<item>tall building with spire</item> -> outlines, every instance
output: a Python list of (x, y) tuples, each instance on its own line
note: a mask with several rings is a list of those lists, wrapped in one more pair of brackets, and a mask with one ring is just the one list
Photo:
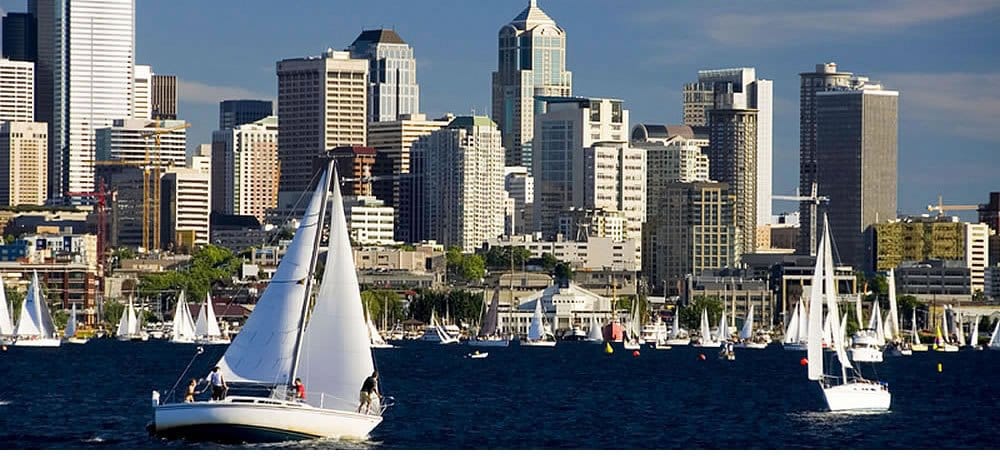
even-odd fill
[(365, 59), (369, 61), (368, 109), (368, 123), (376, 122), (395, 121), (402, 115), (419, 113), (419, 88), (416, 78), (416, 62), (412, 48), (393, 30), (389, 29), (363, 30), (350, 46), (349, 51), (353, 59)]
[(566, 33), (537, 4), (536, 0), (530, 0), (529, 5), (508, 24), (502, 26), (498, 33), (498, 69), (492, 74), (492, 116), (502, 133), (502, 143), (505, 150), (505, 165), (532, 167), (532, 141), (534, 133), (534, 115), (537, 110), (535, 96), (570, 96), (572, 91), (572, 75), (566, 68)]

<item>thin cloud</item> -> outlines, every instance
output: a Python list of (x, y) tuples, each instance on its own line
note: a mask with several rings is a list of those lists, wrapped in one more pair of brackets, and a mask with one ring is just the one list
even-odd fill
[(927, 128), (942, 129), (956, 135), (979, 140), (1000, 141), (1000, 72), (973, 73), (963, 72), (950, 73), (889, 73), (880, 79), (890, 87), (900, 89), (900, 106), (906, 106), (905, 113)]
[(253, 91), (239, 87), (215, 86), (195, 81), (178, 79), (178, 97), (180, 101), (199, 104), (215, 104), (223, 100), (232, 99), (250, 99), (273, 100), (275, 96), (257, 93)]

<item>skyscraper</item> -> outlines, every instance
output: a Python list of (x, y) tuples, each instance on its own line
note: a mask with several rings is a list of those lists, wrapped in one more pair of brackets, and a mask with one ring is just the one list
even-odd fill
[(34, 118), (34, 98), (35, 92), (34, 69), (34, 62), (9, 60), (0, 58), (0, 121), (32, 122)]
[(757, 207), (757, 180), (756, 171), (757, 117), (758, 111), (754, 109), (711, 109), (709, 113), (710, 134), (708, 151), (709, 165), (709, 175), (712, 180), (729, 184), (728, 192), (735, 197), (733, 217), (736, 228), (736, 256), (753, 252), (756, 247)]
[(755, 68), (732, 68), (734, 69), (704, 70), (698, 72), (698, 82), (686, 84), (683, 89), (683, 106), (684, 124), (692, 126), (709, 126), (709, 110), (718, 108), (757, 109), (756, 163), (757, 209), (757, 226), (769, 225), (772, 208), (772, 111), (773, 85), (772, 81), (764, 79), (756, 79)]
[(132, 106), (132, 118), (141, 119), (152, 119), (152, 79), (153, 75), (151, 66), (147, 65), (134, 65), (134, 82)]
[(209, 243), (209, 225), (211, 208), (210, 201), (210, 177), (208, 173), (185, 167), (168, 168), (161, 178), (161, 213), (160, 248), (168, 248), (172, 243), (175, 250), (188, 251), (196, 245), (205, 245)]
[[(818, 92), (850, 86), (853, 74), (849, 72), (838, 72), (836, 63), (816, 64), (815, 73), (800, 73), (800, 176), (799, 191), (801, 195), (809, 195), (817, 181), (816, 138), (816, 96)], [(798, 254), (815, 255), (822, 222), (821, 218), (817, 218), (816, 207), (812, 202), (806, 201), (800, 203), (800, 228)]]
[[(186, 123), (182, 120), (162, 121), (158, 124), (148, 119), (130, 119), (114, 120), (111, 126), (97, 129), (96, 134), (95, 156), (97, 160), (121, 160), (135, 162), (143, 162), (150, 152), (154, 154), (152, 158), (159, 157), (160, 162), (174, 166), (184, 166), (186, 161), (186, 130), (181, 127)], [(173, 130), (160, 135), (160, 146), (156, 149), (153, 139), (147, 136), (158, 128), (169, 129)]]
[[(94, 186), (95, 129), (109, 126), (113, 120), (130, 118), (132, 113), (134, 49), (134, 0), (77, 0), (53, 1), (31, 0), (28, 8), (38, 19), (40, 83), (35, 87), (40, 95), (52, 90), (53, 97), (51, 104), (41, 96), (37, 98), (43, 111), (51, 108), (51, 114), (43, 112), (38, 120), (52, 119), (52, 128), (50, 156), (50, 197), (59, 198), (67, 191), (92, 191)], [(52, 86), (46, 87), (48, 74), (52, 75)]]
[(36, 62), (37, 58), (37, 22), (34, 16), (29, 13), (9, 12), (2, 18), (2, 57), (12, 60)]
[(42, 205), (46, 202), (47, 182), (47, 127), (44, 123), (0, 121), (0, 205), (6, 206), (27, 205)]
[(535, 132), (534, 115), (539, 111), (534, 96), (570, 96), (572, 92), (571, 72), (566, 70), (566, 33), (537, 4), (536, 0), (530, 0), (528, 7), (498, 31), (498, 70), (492, 74), (492, 115), (503, 135), (503, 143), (506, 153), (505, 162), (507, 166), (532, 166), (532, 139)]
[(273, 115), (253, 122), (213, 132), (211, 169), (212, 179), (212, 206), (214, 211), (224, 214), (237, 215), (252, 215), (263, 223), (266, 211), (277, 206), (278, 180), (278, 157), (277, 153), (278, 119)]
[(414, 232), (408, 237), (412, 240), (434, 240), (447, 246), (458, 246), (464, 251), (471, 252), (485, 241), (502, 235), (504, 231), (504, 179), (503, 152), (500, 135), (494, 122), (484, 116), (461, 116), (455, 118), (447, 127), (420, 138), (412, 146), (411, 171), (415, 176), (413, 182), (415, 205)]
[(868, 269), (865, 238), (864, 234), (871, 224), (897, 217), (897, 147), (898, 125), (898, 92), (885, 90), (879, 85), (860, 80), (857, 87), (828, 90), (817, 93), (815, 101), (816, 159), (818, 194), (830, 197), (827, 212), (831, 230), (841, 261), (860, 269)]
[(419, 87), (416, 77), (416, 62), (412, 48), (393, 30), (389, 29), (364, 30), (350, 46), (349, 51), (352, 58), (369, 60), (368, 113), (368, 123), (390, 121), (396, 120), (400, 115), (419, 113)]
[(151, 102), (152, 118), (156, 120), (173, 120), (177, 119), (177, 89), (176, 76), (172, 75), (165, 75), (155, 74), (152, 76), (151, 91)]
[(219, 130), (231, 129), (241, 125), (258, 121), (272, 115), (273, 113), (273, 103), (269, 100), (245, 100), (225, 100), (220, 102), (219, 115)]
[(368, 60), (351, 59), (349, 52), (334, 51), (330, 49), (317, 57), (287, 59), (277, 62), (279, 135), (279, 156), (281, 171), (279, 182), (279, 206), (285, 208), (283, 193), (288, 192), (287, 201), (291, 203), (298, 200), (302, 192), (308, 190), (313, 174), (314, 159), (336, 146), (365, 145), (368, 77)]

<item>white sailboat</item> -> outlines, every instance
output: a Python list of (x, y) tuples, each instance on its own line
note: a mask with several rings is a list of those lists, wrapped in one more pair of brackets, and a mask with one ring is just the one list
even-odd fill
[(437, 319), (435, 309), (432, 308), (431, 319), (429, 324), (425, 328), (424, 333), (420, 340), (431, 342), (436, 342), (440, 344), (455, 344), (459, 343), (459, 339), (450, 335), (440, 323)]
[(117, 339), (121, 341), (134, 341), (139, 340), (144, 341), (148, 340), (148, 334), (141, 329), (141, 323), (133, 304), (131, 297), (122, 313), (116, 333)]
[(979, 338), (979, 334), (978, 327), (980, 322), (981, 316), (977, 315), (975, 320), (971, 328), (969, 342), (968, 346), (973, 349), (978, 350), (983, 350), (983, 346), (979, 344), (978, 340)]
[(721, 340), (714, 340), (712, 336), (708, 319), (707, 309), (703, 308), (700, 327), (700, 340), (691, 345), (699, 347), (705, 347), (712, 348), (721, 346)]
[(753, 328), (753, 324), (755, 305), (751, 304), (746, 318), (739, 334), (741, 341), (736, 347), (742, 348), (761, 349), (765, 349), (768, 344), (760, 340), (756, 340)]
[(15, 331), (14, 325), (11, 317), (12, 313), (6, 296), (4, 282), (0, 276), (0, 344), (5, 345), (12, 343)]
[(586, 341), (594, 343), (599, 343), (603, 342), (603, 333), (601, 329), (601, 326), (598, 322), (598, 320), (595, 316), (591, 321), (590, 327), (587, 334)]
[(492, 299), (486, 311), (482, 320), (482, 324), (476, 336), (468, 341), (468, 346), (493, 347), (507, 347), (509, 344), (509, 339), (502, 336), (502, 331), (499, 327), (499, 307), (500, 291), (498, 287), (494, 292)]
[(991, 350), (1000, 350), (1000, 320), (999, 318), (993, 331), (987, 348)]
[(805, 314), (803, 302), (802, 303), (801, 296), (785, 329), (782, 345), (783, 349), (789, 351), (806, 351), (806, 343), (802, 340), (806, 334), (807, 329), (802, 323), (801, 316)]
[(71, 314), (67, 322), (66, 328), (64, 330), (64, 341), (73, 344), (85, 344), (90, 340), (77, 337), (77, 311), (76, 304), (72, 305)]
[[(840, 375), (825, 375), (824, 370), (824, 357), (822, 343), (823, 302), (831, 315), (839, 315), (834, 278), (832, 253), (828, 222), (824, 216), (824, 229), (817, 255), (817, 265), (813, 275), (809, 315), (809, 336), (807, 356), (808, 362), (808, 378), (819, 383), (828, 408), (832, 411), (889, 410), (891, 395), (884, 384), (865, 380), (849, 361), (842, 340), (835, 344), (835, 353), (840, 365)], [(837, 318), (831, 318), (834, 325), (833, 333), (836, 338), (841, 338), (843, 333)], [(848, 376), (848, 371), (852, 372), (854, 376)]]
[(958, 352), (959, 350), (958, 346), (950, 343), (950, 340), (948, 328), (947, 309), (942, 308), (942, 318), (941, 325), (937, 329), (937, 333), (935, 341), (934, 350), (944, 352)]
[(546, 327), (542, 310), (541, 299), (537, 300), (534, 312), (528, 331), (526, 339), (521, 342), (521, 346), (544, 347), (554, 347), (556, 344), (555, 336)]
[(679, 311), (675, 306), (674, 314), (672, 318), (672, 325), (666, 341), (666, 345), (671, 346), (682, 346), (690, 344), (690, 338), (686, 330), (680, 330), (679, 323), (680, 318)]
[(172, 328), (172, 334), (170, 340), (171, 343), (195, 343), (196, 334), (195, 323), (185, 298), (185, 291), (181, 290), (175, 307)]
[(634, 301), (630, 313), (629, 325), (627, 325), (624, 337), (623, 344), (624, 349), (633, 351), (641, 349), (641, 341), (640, 337), (641, 333), (641, 321), (638, 309), (638, 303)]
[(202, 344), (214, 345), (221, 344), (229, 344), (230, 340), (222, 334), (214, 310), (214, 306), (212, 303), (210, 294), (207, 294), (205, 302), (201, 304), (198, 317), (195, 323), (195, 339), (197, 343)]
[(61, 339), (57, 337), (56, 330), (38, 280), (37, 272), (33, 272), (32, 279), (22, 305), (18, 322), (14, 332), (15, 341), (12, 345), (19, 346), (42, 347), (60, 347)]
[[(358, 393), (365, 380), (375, 370), (339, 186), (335, 185), (333, 191), (328, 254), (321, 284), (310, 312), (315, 269), (321, 244), (321, 230), (317, 229), (325, 219), (329, 182), (338, 182), (331, 162), (315, 191), (291, 245), (245, 325), (228, 348), (219, 364), (224, 377), (234, 393), (219, 401), (159, 404), (158, 394), (154, 392), (154, 428), (158, 434), (218, 440), (265, 441), (319, 438), (365, 438), (382, 420), (383, 407), (374, 402), (369, 413), (359, 413)], [(301, 378), (310, 392), (305, 402), (289, 399), (288, 390), (295, 378)], [(237, 392), (242, 387), (247, 393)]]
[(396, 348), (396, 346), (388, 343), (381, 335), (372, 320), (369, 317), (367, 320), (367, 326), (370, 339), (370, 343), (372, 348), (384, 349), (391, 348)]
[(909, 346), (910, 352), (924, 352), (928, 351), (929, 347), (921, 342), (918, 333), (916, 326), (916, 309), (915, 306), (912, 310), (911, 327), (911, 340)]

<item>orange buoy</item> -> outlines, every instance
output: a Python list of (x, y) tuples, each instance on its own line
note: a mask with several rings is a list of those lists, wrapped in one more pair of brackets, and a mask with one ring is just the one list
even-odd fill
[(633, 357), (638, 357), (640, 356), (640, 352), (637, 350), (636, 350), (632, 352)]
[(698, 357), (699, 360), (703, 360), (703, 362), (706, 358), (704, 354), (699, 354)]
[(800, 359), (800, 365), (803, 366), (807, 366), (808, 364), (808, 360), (807, 358), (804, 358)]

